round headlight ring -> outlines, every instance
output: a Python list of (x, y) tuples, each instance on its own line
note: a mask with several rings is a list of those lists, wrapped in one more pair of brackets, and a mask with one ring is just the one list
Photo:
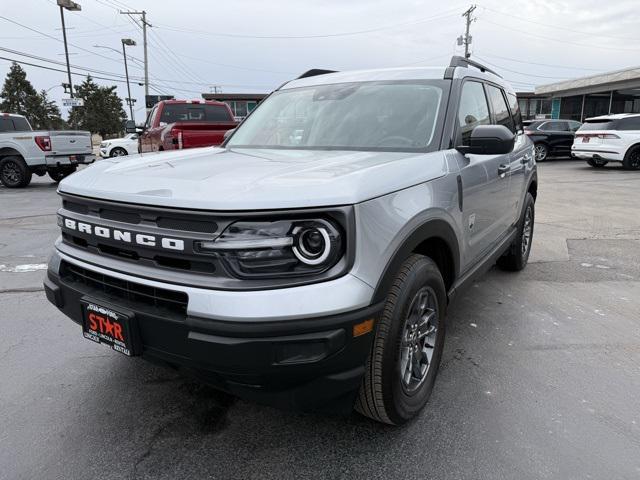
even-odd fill
[[(294, 245), (292, 249), (297, 259), (306, 264), (312, 266), (319, 265), (326, 261), (331, 252), (332, 246), (331, 239), (326, 227), (313, 225), (315, 226), (296, 226), (292, 232), (294, 236)], [(304, 244), (304, 236), (315, 231), (319, 232), (322, 237), (324, 248), (320, 254), (315, 255), (306, 248)]]

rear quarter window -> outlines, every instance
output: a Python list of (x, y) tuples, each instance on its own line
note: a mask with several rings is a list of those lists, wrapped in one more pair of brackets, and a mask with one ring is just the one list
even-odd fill
[(26, 119), (22, 117), (14, 117), (11, 119), (13, 122), (15, 132), (16, 131), (31, 131), (31, 127)]
[(617, 122), (614, 120), (603, 120), (605, 121), (599, 120), (601, 121), (587, 121), (580, 127), (579, 131), (594, 131), (609, 130), (613, 130), (617, 129)]

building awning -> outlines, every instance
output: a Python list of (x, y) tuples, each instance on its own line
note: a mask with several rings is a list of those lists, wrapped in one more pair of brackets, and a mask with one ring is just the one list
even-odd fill
[(551, 95), (557, 97), (561, 97), (596, 93), (621, 89), (636, 88), (640, 88), (640, 67), (636, 67), (627, 69), (584, 77), (535, 87), (535, 95)]

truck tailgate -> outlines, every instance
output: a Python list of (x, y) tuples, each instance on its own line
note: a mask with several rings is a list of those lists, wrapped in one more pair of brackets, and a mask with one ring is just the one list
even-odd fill
[(238, 122), (219, 122), (215, 123), (209, 122), (177, 122), (172, 125), (172, 130), (182, 132), (182, 148), (194, 148), (199, 147), (220, 145), (223, 141), (225, 132), (236, 127)]
[(51, 131), (49, 134), (51, 141), (51, 154), (56, 155), (81, 154), (87, 155), (92, 154), (91, 134), (87, 131)]

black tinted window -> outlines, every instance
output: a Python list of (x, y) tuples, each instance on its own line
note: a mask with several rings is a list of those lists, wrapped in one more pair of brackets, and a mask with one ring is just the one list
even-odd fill
[(551, 121), (545, 123), (539, 127), (539, 130), (546, 131), (569, 131), (569, 128), (567, 122), (561, 121)]
[(226, 107), (221, 105), (193, 104), (169, 104), (164, 106), (160, 120), (162, 122), (170, 123), (177, 122), (217, 121), (233, 121)]
[(469, 81), (463, 84), (458, 115), (458, 123), (462, 145), (469, 145), (471, 133), (476, 126), (490, 124), (490, 116), (487, 101), (482, 83)]
[(512, 115), (515, 125), (516, 130), (523, 130), (523, 124), (522, 119), (521, 112), (517, 98), (515, 95), (509, 93), (507, 96)]
[(17, 131), (31, 131), (31, 128), (28, 122), (25, 118), (21, 117), (13, 117), (12, 120), (14, 125), (14, 129)]
[(0, 132), (3, 132), (14, 131), (14, 126), (12, 121), (11, 118), (7, 117), (0, 117)]
[(612, 120), (606, 120), (588, 121), (588, 120), (580, 127), (579, 131), (592, 131), (611, 130), (615, 130), (617, 126), (617, 122)]
[(631, 117), (622, 119), (618, 121), (617, 130), (640, 130), (640, 116), (635, 117)]
[(512, 119), (503, 94), (501, 90), (491, 85), (487, 85), (487, 89), (494, 113), (495, 117), (495, 122), (496, 124), (505, 126), (515, 133), (514, 123)]

